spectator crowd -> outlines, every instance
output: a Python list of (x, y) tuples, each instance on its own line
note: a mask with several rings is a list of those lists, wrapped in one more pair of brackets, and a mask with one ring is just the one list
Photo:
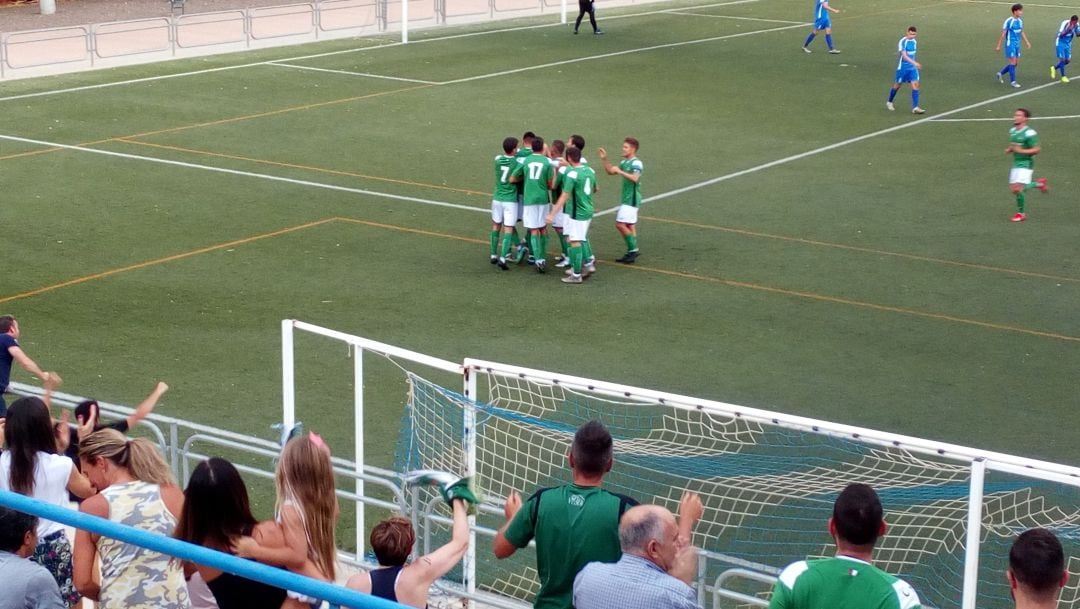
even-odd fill
[[(123, 434), (147, 416), (169, 387), (161, 382), (128, 419), (103, 425), (95, 401), (79, 405), (73, 427), (65, 415), (54, 421), (50, 413), (51, 393), (62, 382), (58, 374), (42, 370), (18, 345), (19, 327), (13, 317), (0, 316), (0, 426), (4, 443), (0, 458), (0, 488), (63, 507), (76, 499), (82, 512), (150, 532), (159, 533), (326, 582), (337, 581), (335, 530), (339, 514), (330, 449), (318, 434), (298, 432), (284, 443), (275, 473), (275, 518), (260, 522), (252, 515), (247, 489), (235, 465), (216, 457), (200, 462), (182, 490), (155, 444)], [(692, 545), (693, 529), (706, 509), (697, 493), (683, 492), (676, 515), (661, 505), (645, 505), (604, 488), (604, 479), (614, 466), (613, 437), (600, 421), (588, 421), (577, 430), (566, 458), (573, 476), (567, 485), (538, 489), (526, 499), (511, 491), (504, 505), (505, 522), (493, 539), (493, 556), (503, 560), (534, 542), (540, 587), (532, 605), (537, 609), (700, 609), (696, 587), (698, 550)], [(75, 532), (74, 548), (61, 524), (0, 507), (0, 609), (63, 609), (89, 599), (102, 609), (316, 609), (325, 603), (317, 599), (82, 530)], [(870, 486), (854, 483), (841, 490), (825, 526), (837, 549), (832, 557), (794, 562), (779, 573), (768, 609), (922, 609), (919, 595), (908, 583), (872, 565), (874, 546), (888, 530), (879, 496)], [(379, 566), (348, 578), (347, 587), (418, 609), (426, 609), (430, 586), (456, 566), (469, 548), (468, 514), (478, 500), (470, 486), (461, 482), (440, 487), (453, 516), (450, 542), (410, 562), (417, 539), (410, 520), (394, 516), (373, 526), (369, 540)], [(1010, 552), (1006, 575), (1017, 609), (1054, 609), (1068, 577), (1063, 546), (1049, 530), (1033, 528), (1017, 536)], [(2, 397), (14, 362), (43, 380), (45, 396), (17, 398), (8, 408)]]

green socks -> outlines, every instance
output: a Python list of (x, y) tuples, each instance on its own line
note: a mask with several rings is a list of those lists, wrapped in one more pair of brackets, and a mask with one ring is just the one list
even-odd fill
[(490, 256), (497, 256), (500, 242), (501, 231), (498, 229), (491, 230), (489, 235), (490, 245)]
[(1017, 208), (1020, 213), (1025, 213), (1025, 197), (1024, 190), (1016, 194)]
[(625, 236), (626, 245), (627, 243), (628, 252), (634, 252), (638, 250), (636, 235), (634, 234), (629, 234)]
[(575, 275), (581, 275), (584, 256), (584, 247), (580, 245), (571, 245), (569, 251), (569, 256), (573, 270)]
[(502, 245), (500, 254), (500, 257), (505, 259), (509, 255), (512, 245), (516, 240), (515, 234), (512, 232), (504, 232), (502, 238)]

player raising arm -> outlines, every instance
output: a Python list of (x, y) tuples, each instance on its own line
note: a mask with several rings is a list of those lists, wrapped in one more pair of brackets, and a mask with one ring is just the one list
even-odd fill
[(1062, 83), (1070, 82), (1066, 75), (1066, 66), (1071, 62), (1071, 49), (1073, 38), (1080, 34), (1077, 27), (1080, 26), (1080, 16), (1074, 14), (1070, 19), (1062, 21), (1056, 36), (1056, 56), (1058, 60), (1057, 64), (1051, 67), (1051, 79), (1057, 79), (1059, 74)]

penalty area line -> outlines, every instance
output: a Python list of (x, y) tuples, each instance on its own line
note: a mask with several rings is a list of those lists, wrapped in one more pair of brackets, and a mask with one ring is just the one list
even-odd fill
[(259, 179), (341, 192), (366, 195), (380, 198), (417, 203), (434, 206), (478, 212), (489, 213), (489, 209), (421, 198), (311, 181), (290, 178), (262, 173), (244, 171), (186, 162), (70, 145), (0, 134), (0, 140), (4, 140), (111, 157), (159, 164), (188, 169), (193, 169), (243, 177)]
[[(996, 118), (937, 118), (931, 119), (931, 122), (993, 122), (1012, 121), (1013, 117), (998, 117)], [(1048, 120), (1063, 120), (1080, 118), (1080, 114), (1072, 115), (1047, 116), (1029, 119), (1030, 124)]]

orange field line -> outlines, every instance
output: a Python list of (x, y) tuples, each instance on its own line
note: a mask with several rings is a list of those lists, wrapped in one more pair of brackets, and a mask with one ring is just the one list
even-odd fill
[(280, 109), (205, 122), (144, 132), (122, 136), (113, 139), (139, 138), (197, 128), (206, 127), (278, 115), (291, 112), (318, 108), (374, 98), (393, 94), (428, 88), (434, 85), (419, 85), (339, 99), (288, 107)]
[(1066, 341), (1080, 342), (1080, 337), (1031, 329), (1018, 326), (975, 320), (937, 313), (873, 303), (797, 290), (776, 287), (734, 280), (698, 275), (690, 273), (636, 265), (625, 266), (636, 271), (648, 272), (748, 289), (824, 302), (846, 305), (943, 321), (947, 321), (980, 327)]
[[(113, 137), (77, 144), (79, 146), (89, 146), (147, 136), (180, 131), (272, 116), (295, 111), (305, 110), (362, 100), (397, 93), (427, 88), (434, 85), (418, 85), (380, 92), (283, 108), (275, 110), (199, 123)], [(65, 150), (60, 148), (48, 148), (32, 151), (0, 156), (0, 161), (55, 152)]]
[(651, 217), (644, 217), (651, 221), (719, 231), (742, 235), (845, 250), (907, 259), (912, 260), (1015, 275), (1073, 283), (1080, 283), (1080, 278), (1069, 277), (981, 264), (965, 262), (906, 253), (803, 238), (761, 232), (715, 225)]
[(144, 146), (193, 154), (261, 164), (279, 167), (304, 170), (335, 175), (359, 178), (404, 185), (421, 187), (473, 195), (486, 195), (490, 193), (435, 184), (390, 178), (352, 172), (299, 164), (289, 163), (195, 149), (177, 146), (140, 141), (124, 138), (114, 138), (114, 141), (135, 145)]
[(185, 252), (84, 276), (39, 288), (0, 298), (0, 304), (31, 297), (64, 288), (116, 275), (127, 272), (187, 258), (210, 252), (267, 238), (275, 237), (324, 224), (334, 222), (334, 217), (319, 220), (264, 233), (219, 244), (208, 246)]
[[(949, 315), (831, 296), (815, 293), (677, 271), (644, 266), (638, 264), (621, 267), (635, 271), (651, 273), (812, 300), (955, 323), (1046, 338), (1080, 343), (1080, 337), (1004, 324), (975, 320)], [(263, 239), (277, 236), (337, 221), (419, 235), (435, 237), (474, 244), (488, 243), (485, 239), (382, 223), (346, 217), (331, 217), (198, 249), (78, 278), (10, 296), (0, 298), (0, 304), (114, 275)]]

